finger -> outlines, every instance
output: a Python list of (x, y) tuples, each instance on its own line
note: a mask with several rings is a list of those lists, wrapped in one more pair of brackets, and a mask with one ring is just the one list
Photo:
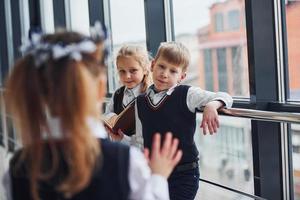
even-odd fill
[(148, 164), (150, 161), (150, 152), (148, 148), (145, 148), (144, 151), (144, 155), (147, 162)]
[(173, 158), (176, 152), (178, 147), (179, 141), (177, 138), (174, 138), (172, 142), (171, 149), (169, 152), (168, 158)]
[(203, 131), (203, 133), (205, 136), (207, 132), (206, 131), (207, 128), (206, 123), (203, 123), (203, 127), (202, 125)]
[(200, 127), (201, 128), (203, 128), (203, 124), (205, 122), (202, 120)]
[(213, 126), (211, 122), (210, 121), (206, 124), (208, 124), (208, 129), (210, 134), (212, 135), (214, 133), (213, 130)]
[(170, 150), (172, 139), (172, 134), (169, 132), (168, 131), (165, 135), (164, 142), (163, 141), (162, 152), (161, 150), (162, 155), (164, 155), (168, 156)]
[(217, 119), (216, 117), (215, 122), (217, 126), (218, 129), (220, 126), (218, 117)]
[(123, 136), (124, 134), (122, 130), (120, 129), (118, 129), (118, 132), (117, 132), (119, 136)]
[(161, 135), (159, 133), (155, 133), (153, 138), (152, 149), (151, 157), (155, 157), (153, 156), (157, 157), (160, 153), (161, 143)]
[(214, 122), (213, 120), (212, 124), (214, 133), (217, 133), (218, 126), (215, 120)]
[(182, 150), (178, 150), (175, 155), (171, 163), (172, 163), (173, 167), (177, 164), (178, 164), (178, 163), (180, 160), (183, 154)]

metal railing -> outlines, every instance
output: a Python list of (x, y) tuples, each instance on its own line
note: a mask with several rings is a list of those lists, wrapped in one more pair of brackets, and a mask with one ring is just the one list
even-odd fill
[(297, 123), (300, 123), (300, 114), (298, 113), (277, 112), (275, 112), (249, 109), (233, 108), (228, 108), (226, 109), (220, 109), (219, 112), (220, 114), (230, 116), (243, 118), (247, 118), (257, 120), (269, 121), (278, 122)]

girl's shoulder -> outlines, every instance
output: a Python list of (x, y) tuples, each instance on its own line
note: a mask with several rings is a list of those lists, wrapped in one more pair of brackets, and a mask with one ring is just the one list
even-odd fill
[(122, 86), (116, 90), (114, 94), (118, 94), (116, 95), (123, 93), (125, 89), (125, 86)]

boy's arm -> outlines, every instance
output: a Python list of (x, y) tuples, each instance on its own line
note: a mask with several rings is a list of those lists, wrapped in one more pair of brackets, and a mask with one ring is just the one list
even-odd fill
[(210, 102), (215, 101), (219, 101), (223, 103), (219, 108), (224, 106), (225, 107), (229, 108), (232, 106), (233, 100), (231, 96), (227, 93), (223, 92), (217, 92), (217, 93), (209, 91), (204, 90), (198, 87), (190, 87), (188, 91), (187, 98), (187, 105), (189, 109), (191, 112), (195, 112), (197, 110), (195, 109), (200, 109), (200, 108), (205, 106)]
[(191, 87), (188, 91), (187, 98), (187, 105), (190, 111), (194, 112), (204, 106), (202, 122), (200, 127), (204, 129), (203, 130), (204, 136), (208, 132), (211, 134), (216, 133), (218, 128), (219, 128), (219, 121), (218, 114), (217, 110), (222, 107), (231, 107), (233, 102), (232, 98), (229, 94), (222, 92), (218, 92), (216, 93), (208, 91), (203, 90), (200, 88), (195, 87)]

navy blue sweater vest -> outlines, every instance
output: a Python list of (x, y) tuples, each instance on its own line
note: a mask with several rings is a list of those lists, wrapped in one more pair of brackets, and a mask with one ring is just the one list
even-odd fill
[[(101, 145), (102, 155), (99, 160), (101, 164), (95, 169), (90, 184), (84, 189), (70, 198), (66, 198), (60, 193), (55, 190), (60, 180), (66, 176), (68, 167), (64, 161), (61, 152), (59, 155), (61, 165), (59, 167), (56, 176), (47, 181), (43, 181), (38, 184), (40, 199), (47, 200), (66, 200), (64, 199), (73, 200), (99, 200), (103, 199), (116, 200), (124, 200), (128, 199), (130, 189), (128, 177), (129, 157), (129, 147), (127, 146), (105, 140), (101, 140)], [(14, 200), (32, 200), (30, 189), (30, 186), (28, 174), (28, 164), (24, 161), (20, 160), (21, 151), (18, 151), (10, 161), (10, 175), (12, 182), (12, 195)], [(43, 163), (49, 167), (49, 159), (43, 158)], [(48, 147), (45, 152), (49, 152)]]
[(141, 95), (137, 98), (138, 114), (142, 124), (142, 128), (144, 141), (144, 146), (151, 149), (152, 140), (154, 133), (158, 132), (163, 135), (168, 131), (172, 132), (175, 137), (179, 139), (179, 148), (183, 150), (183, 155), (181, 160), (179, 164), (190, 163), (198, 160), (198, 151), (194, 142), (194, 136), (196, 125), (196, 114), (191, 112), (188, 108), (186, 102), (187, 94), (189, 87), (185, 85), (181, 85), (176, 87), (172, 94), (163, 99), (156, 107), (152, 104), (150, 98), (146, 95)]
[(114, 100), (113, 98), (114, 106), (114, 111), (117, 115), (118, 114), (122, 111), (123, 111), (124, 109), (123, 102), (122, 104), (124, 94), (125, 86), (120, 87), (117, 91), (116, 89), (116, 92), (114, 94)]
[[(125, 108), (122, 102), (123, 102), (123, 98), (124, 94), (125, 86), (123, 86), (120, 88), (115, 92), (113, 102), (114, 100), (114, 111), (116, 114), (120, 114)], [(135, 133), (135, 126), (133, 129), (128, 132), (130, 133), (124, 133), (127, 135), (134, 135)], [(134, 101), (128, 104), (128, 105), (132, 103), (134, 103)]]

